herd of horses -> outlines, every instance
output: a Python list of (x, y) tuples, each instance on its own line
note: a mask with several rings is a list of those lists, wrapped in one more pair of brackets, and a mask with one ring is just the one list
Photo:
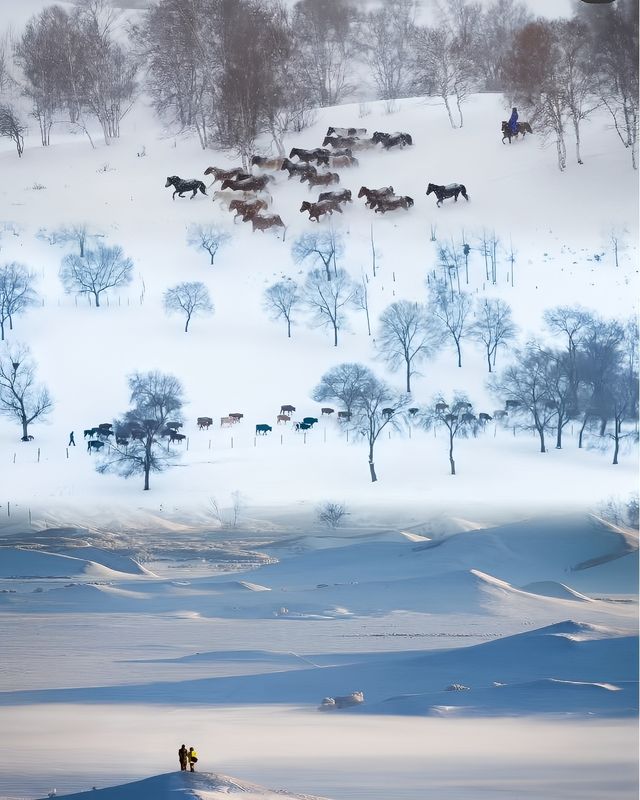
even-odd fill
[[(307, 183), (310, 190), (316, 187), (326, 187), (340, 182), (340, 175), (331, 169), (358, 167), (359, 161), (352, 153), (380, 147), (386, 150), (414, 145), (412, 136), (405, 132), (386, 133), (376, 130), (369, 139), (365, 128), (329, 126), (321, 147), (309, 149), (293, 147), (287, 157), (270, 157), (255, 155), (251, 158), (251, 170), (258, 169), (260, 174), (249, 173), (242, 167), (223, 169), (213, 166), (208, 167), (204, 174), (213, 178), (209, 188), (198, 179), (182, 179), (176, 175), (167, 177), (165, 187), (174, 186), (172, 198), (183, 197), (186, 192), (191, 192), (191, 200), (199, 193), (205, 194), (218, 180), (222, 185), (213, 195), (213, 199), (234, 213), (234, 222), (239, 218), (244, 222), (251, 222), (253, 231), (281, 227), (286, 230), (285, 225), (279, 214), (265, 213), (274, 200), (268, 190), (275, 181), (274, 172), (287, 171), (289, 181), (295, 177), (302, 183)], [(302, 201), (300, 213), (307, 212), (310, 221), (320, 222), (322, 217), (344, 212), (342, 207), (353, 200), (350, 188), (321, 192), (316, 201)], [(392, 186), (373, 189), (362, 186), (357, 198), (366, 197), (365, 206), (377, 213), (383, 214), (400, 209), (409, 210), (415, 203), (409, 195), (396, 195)], [(437, 208), (447, 199), (453, 198), (456, 203), (459, 196), (470, 199), (465, 185), (457, 182), (442, 185), (429, 182), (426, 192), (427, 196), (434, 193)], [(518, 122), (515, 133), (507, 121), (503, 121), (501, 127), (504, 142), (533, 132), (529, 122)]]

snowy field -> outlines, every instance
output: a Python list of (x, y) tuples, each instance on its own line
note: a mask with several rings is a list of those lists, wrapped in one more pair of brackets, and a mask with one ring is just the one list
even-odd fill
[[(377, 317), (394, 299), (426, 300), (425, 281), (438, 267), (431, 229), (441, 240), (472, 243), (468, 292), (509, 302), (523, 343), (532, 336), (549, 339), (541, 318), (548, 307), (576, 304), (621, 320), (638, 311), (637, 177), (606, 116), (597, 114), (583, 127), (583, 164), (558, 173), (552, 151), (535, 136), (503, 146), (498, 127), (508, 113), (501, 95), (472, 96), (462, 129), (451, 131), (444, 109), (434, 99), (401, 99), (392, 115), (376, 102), (321, 110), (313, 127), (285, 139), (286, 148), (319, 146), (329, 124), (411, 132), (415, 145), (396, 152), (362, 152), (358, 169), (341, 174), (341, 186), (352, 189), (355, 202), (329, 222), (346, 245), (339, 265), (368, 285), (373, 337), (361, 312), (352, 311), (336, 349), (328, 331), (308, 326), (300, 314), (291, 337), (263, 309), (263, 290), (285, 275), (299, 281), (308, 268), (291, 260), (291, 243), (314, 226), (297, 209), (312, 193), (281, 172), (272, 188), (274, 209), (286, 223), (286, 237), (252, 232), (205, 196), (172, 202), (166, 176), (202, 177), (206, 167), (236, 165), (230, 153), (200, 150), (193, 139), (168, 135), (141, 100), (124, 120), (122, 138), (108, 147), (55, 128), (47, 150), (30, 137), (22, 160), (1, 140), (0, 263), (18, 260), (37, 274), (41, 305), (15, 320), (15, 338), (28, 343), (56, 405), (51, 417), (31, 429), (35, 440), (23, 444), (16, 424), (0, 418), (0, 752), (0, 799), (24, 800), (84, 791), (104, 800), (159, 800), (181, 796), (215, 800), (237, 792), (256, 800), (278, 797), (389, 800), (516, 798), (524, 800), (630, 800), (638, 794), (638, 535), (599, 516), (599, 505), (610, 497), (625, 502), (637, 485), (638, 453), (625, 450), (614, 468), (610, 451), (576, 447), (577, 430), (567, 427), (563, 449), (540, 454), (535, 436), (492, 422), (477, 438), (457, 443), (457, 476), (449, 476), (446, 440), (415, 427), (383, 437), (376, 447), (377, 484), (370, 483), (365, 444), (348, 442), (335, 419), (324, 418), (305, 436), (275, 422), (281, 404), (296, 405), (296, 418), (321, 415), (310, 394), (327, 368), (358, 360), (401, 389), (403, 376), (386, 372), (372, 345)], [(153, 369), (177, 375), (187, 400), (179, 465), (155, 477), (146, 493), (140, 480), (98, 474), (82, 440), (82, 430), (117, 417), (128, 407), (127, 375)], [(51, 245), (37, 232), (80, 223), (134, 260), (135, 279), (98, 309), (64, 292), (57, 273), (70, 246)], [(504, 407), (489, 391), (483, 351), (466, 341), (461, 369), (447, 346), (415, 376), (412, 401), (423, 408), (438, 391), (465, 390), (480, 412)], [(178, 317), (165, 317), (161, 298), (168, 286), (186, 280), (206, 283), (216, 308), (213, 317), (194, 319), (187, 335)], [(361, 185), (388, 186), (416, 200), (410, 211), (376, 216), (354, 197)], [(188, 226), (213, 223), (233, 235), (214, 260), (187, 246)], [(464, 182), (472, 199), (439, 207), (424, 193), (428, 182)], [(314, 509), (328, 499), (348, 505), (347, 525), (334, 533), (318, 527)], [(490, 285), (478, 247), (483, 230), (500, 236), (498, 280)], [(200, 751), (199, 775), (179, 775), (176, 754), (182, 740)], [(345, 710), (317, 711), (323, 699), (362, 691), (365, 703)], [(217, 423), (232, 410), (245, 415), (231, 430)], [(611, 231), (620, 236), (620, 264), (613, 263)], [(196, 417), (212, 416), (213, 429), (199, 432)], [(273, 425), (271, 436), (255, 437), (258, 422)], [(371, 230), (378, 256), (375, 276), (371, 264)], [(507, 350), (498, 354), (498, 369), (510, 362)], [(72, 429), (79, 446), (66, 447)]]

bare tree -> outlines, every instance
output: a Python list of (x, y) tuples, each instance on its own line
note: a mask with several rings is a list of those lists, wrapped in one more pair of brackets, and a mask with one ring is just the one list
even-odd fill
[(191, 225), (188, 230), (188, 245), (197, 249), (203, 249), (209, 254), (210, 260), (210, 265), (213, 265), (215, 257), (220, 247), (230, 239), (230, 235), (221, 229), (213, 225)]
[(448, 452), (451, 475), (456, 475), (456, 464), (454, 458), (454, 446), (456, 438), (466, 438), (470, 435), (476, 436), (480, 425), (473, 411), (473, 407), (466, 394), (459, 392), (455, 392), (452, 398), (448, 403), (441, 394), (434, 398), (429, 409), (424, 412), (421, 417), (421, 423), (426, 430), (443, 427), (447, 430), (448, 442)]
[(369, 306), (369, 297), (366, 277), (363, 275), (362, 281), (354, 298), (354, 303), (356, 307), (364, 311), (367, 324), (368, 335), (371, 336), (371, 330)]
[(612, 6), (596, 10), (602, 13), (586, 14), (594, 9), (582, 8), (578, 10), (583, 22), (591, 27), (591, 57), (596, 71), (598, 95), (611, 115), (614, 127), (624, 147), (629, 149), (633, 168), (637, 170), (638, 128), (638, 40), (639, 14), (638, 3), (634, 0), (619, 0)]
[(387, 102), (388, 109), (393, 100), (406, 95), (409, 86), (411, 62), (410, 51), (414, 30), (416, 10), (415, 0), (391, 0), (381, 8), (368, 14), (362, 26), (362, 35), (361, 48), (372, 75), (379, 97)]
[(159, 440), (168, 421), (179, 420), (183, 403), (183, 388), (178, 379), (171, 375), (154, 371), (146, 373), (136, 373), (129, 378), (130, 398), (131, 409), (116, 424), (116, 431), (121, 439), (126, 438), (127, 445), (110, 444), (109, 449), (98, 463), (97, 468), (99, 473), (115, 472), (126, 478), (141, 474), (144, 478), (144, 490), (150, 490), (150, 472), (161, 472), (175, 463), (175, 458)]
[(303, 292), (305, 305), (314, 313), (314, 321), (316, 325), (332, 329), (334, 336), (334, 346), (338, 346), (338, 331), (346, 325), (347, 318), (345, 312), (347, 308), (354, 307), (358, 292), (358, 286), (353, 283), (346, 270), (338, 269), (333, 279), (329, 281), (320, 269), (311, 271), (307, 276)]
[(287, 337), (291, 338), (292, 313), (301, 305), (301, 298), (298, 285), (292, 279), (288, 278), (274, 284), (266, 289), (264, 293), (264, 298), (265, 306), (274, 319), (284, 318), (287, 325)]
[(76, 16), (76, 23), (82, 43), (82, 49), (85, 56), (82, 73), (82, 102), (98, 120), (101, 126), (106, 144), (119, 137), (121, 121), (132, 107), (136, 89), (137, 65), (132, 55), (118, 42), (118, 16), (109, 0), (82, 0)]
[(556, 410), (548, 395), (547, 376), (547, 359), (540, 356), (540, 348), (532, 341), (522, 350), (517, 350), (514, 354), (514, 364), (508, 367), (498, 376), (494, 374), (490, 380), (490, 388), (497, 397), (512, 404), (513, 414), (522, 429), (536, 431), (539, 437), (541, 454), (546, 452), (545, 434), (551, 429)]
[(111, 289), (127, 285), (132, 281), (133, 265), (132, 260), (124, 257), (122, 248), (118, 246), (110, 247), (99, 244), (95, 250), (86, 250), (84, 258), (72, 253), (64, 257), (60, 270), (60, 278), (66, 292), (93, 295), (96, 307), (100, 307), (100, 297), (102, 293)]
[(356, 438), (364, 439), (368, 447), (368, 463), (372, 483), (377, 481), (374, 457), (374, 449), (381, 433), (388, 425), (399, 430), (402, 420), (402, 412), (408, 403), (408, 397), (398, 392), (373, 374), (367, 379), (361, 382), (351, 408), (351, 417), (348, 421), (347, 426), (354, 434)]
[(319, 506), (316, 510), (317, 520), (327, 527), (334, 529), (338, 528), (342, 523), (343, 518), (349, 514), (345, 504), (332, 501), (326, 501)]
[(24, 135), (26, 131), (26, 127), (21, 121), (15, 110), (10, 105), (0, 104), (0, 137), (12, 139), (16, 146), (18, 156), (21, 157), (24, 151)]
[(78, 223), (60, 229), (55, 232), (55, 244), (70, 242), (75, 243), (78, 247), (80, 259), (85, 256), (85, 248), (90, 238), (98, 236), (100, 234), (90, 233), (87, 223)]
[(511, 49), (515, 36), (532, 18), (531, 13), (524, 3), (517, 0), (494, 0), (484, 10), (478, 21), (473, 50), (473, 58), (476, 71), (481, 78), (485, 91), (502, 91), (504, 87), (503, 69), (505, 56)]
[(343, 405), (348, 417), (352, 413), (354, 405), (364, 385), (372, 381), (375, 377), (369, 368), (359, 363), (343, 363), (332, 368), (322, 376), (320, 383), (316, 386), (311, 395), (316, 402), (339, 400)]
[(492, 367), (495, 367), (498, 348), (506, 345), (516, 337), (517, 327), (512, 321), (511, 308), (506, 302), (498, 298), (490, 298), (477, 303), (476, 320), (469, 327), (468, 333), (470, 337), (484, 346), (487, 359), (488, 371), (492, 373)]
[(600, 436), (604, 435), (609, 417), (606, 403), (603, 399), (608, 385), (612, 383), (615, 375), (620, 369), (623, 357), (622, 350), (625, 334), (623, 326), (617, 321), (603, 320), (584, 311), (590, 316), (586, 330), (580, 332), (579, 338), (575, 336), (575, 354), (577, 393), (577, 402), (582, 414), (582, 421), (578, 438), (578, 447), (582, 448), (584, 435), (587, 425), (594, 419), (600, 419)]
[(46, 387), (37, 384), (35, 376), (36, 366), (26, 346), (5, 344), (0, 354), (0, 413), (16, 420), (22, 426), (22, 441), (29, 441), (28, 426), (37, 420), (45, 417), (53, 409), (53, 402)]
[(538, 357), (544, 366), (544, 376), (546, 403), (547, 407), (555, 410), (556, 449), (562, 449), (562, 436), (565, 426), (578, 415), (578, 411), (576, 393), (572, 382), (571, 369), (568, 356), (566, 352), (550, 349), (539, 348)]
[(10, 329), (13, 330), (13, 317), (22, 313), (37, 304), (37, 296), (34, 288), (35, 278), (33, 274), (29, 273), (26, 267), (16, 262), (11, 262), (0, 267), (0, 341), (5, 339), (5, 325), (8, 320)]
[(298, 56), (296, 66), (317, 105), (328, 106), (340, 104), (355, 86), (349, 82), (355, 46), (353, 32), (355, 13), (352, 6), (343, 0), (323, 0), (322, 4), (313, 0), (300, 0), (294, 8), (292, 26), (296, 38), (295, 45)]
[(342, 255), (344, 248), (342, 237), (336, 235), (331, 231), (322, 231), (302, 234), (292, 245), (292, 257), (297, 264), (309, 258), (314, 263), (321, 263), (325, 269), (327, 280), (332, 280), (332, 268), (335, 275), (336, 261)]
[(376, 346), (380, 358), (393, 370), (404, 368), (407, 394), (411, 392), (411, 376), (417, 373), (415, 368), (419, 362), (431, 356), (441, 343), (442, 338), (438, 329), (430, 323), (425, 306), (419, 303), (402, 300), (389, 305), (383, 312), (380, 318)]
[(166, 312), (170, 314), (176, 312), (185, 315), (185, 327), (183, 331), (187, 332), (192, 317), (198, 315), (211, 315), (214, 310), (207, 288), (202, 282), (184, 282), (166, 290), (164, 294), (164, 307)]
[(462, 367), (461, 354), (461, 340), (467, 336), (467, 323), (472, 307), (472, 301), (470, 295), (465, 292), (450, 293), (444, 280), (437, 279), (431, 283), (427, 310), (429, 317), (433, 319), (440, 331), (443, 337), (451, 337), (455, 344), (458, 357), (458, 367)]

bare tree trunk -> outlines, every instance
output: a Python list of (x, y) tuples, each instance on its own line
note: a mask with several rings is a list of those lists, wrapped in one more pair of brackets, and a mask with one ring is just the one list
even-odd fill
[(620, 438), (620, 431), (621, 425), (620, 420), (616, 417), (614, 428), (614, 454), (612, 464), (617, 466), (618, 462), (618, 458)]
[(334, 321), (334, 346), (337, 347), (338, 345), (338, 328)]
[(288, 338), (291, 338), (291, 322), (290, 317), (286, 317), (287, 321), (287, 332)]
[(447, 94), (443, 92), (442, 96), (450, 121), (451, 127), (455, 129), (456, 127), (452, 114)]
[(564, 171), (566, 167), (566, 149), (565, 145), (564, 140), (560, 132), (556, 132), (556, 142), (558, 165), (560, 171)]
[(451, 475), (456, 475), (455, 462), (453, 456), (454, 438), (451, 430), (449, 433), (449, 459), (450, 463)]
[(583, 420), (583, 422), (580, 429), (578, 443), (578, 448), (581, 449), (583, 445), (583, 434), (590, 416), (586, 411)]
[(462, 365), (461, 360), (461, 351), (459, 339), (456, 338), (455, 341), (457, 350), (458, 358), (458, 367), (460, 367), (460, 369)]
[(581, 158), (580, 145), (580, 134), (579, 121), (575, 116), (573, 119), (576, 141), (576, 153), (577, 163), (581, 165), (584, 163)]
[(544, 429), (545, 428), (536, 423), (536, 428), (538, 432), (540, 440), (540, 453), (546, 453), (545, 438), (544, 433)]
[(491, 358), (490, 347), (489, 349), (488, 345), (486, 349), (487, 353), (488, 370), (490, 374), (492, 371), (492, 367)]
[(411, 392), (410, 380), (411, 376), (410, 361), (408, 358), (406, 361), (406, 390), (409, 395)]
[(100, 307), (99, 296), (99, 292), (94, 292), (95, 304), (96, 308), (99, 307)]
[(371, 478), (371, 482), (377, 482), (377, 477), (373, 457), (373, 443), (370, 443), (368, 460)]

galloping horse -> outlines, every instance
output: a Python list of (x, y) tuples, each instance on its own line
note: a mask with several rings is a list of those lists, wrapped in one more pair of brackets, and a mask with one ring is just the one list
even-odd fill
[(502, 135), (502, 143), (504, 143), (507, 138), (510, 144), (513, 137), (517, 138), (520, 133), (524, 139), (527, 132), (531, 134), (533, 133), (530, 123), (525, 121), (516, 123), (517, 129), (515, 133), (513, 133), (507, 121), (502, 121), (501, 125)]
[(433, 192), (437, 198), (437, 206), (441, 205), (444, 199), (453, 197), (457, 203), (458, 195), (461, 194), (469, 202), (469, 197), (466, 191), (466, 187), (462, 184), (456, 183), (449, 184), (445, 186), (437, 185), (430, 183), (429, 182), (426, 196)]
[(194, 179), (182, 179), (177, 176), (169, 176), (166, 181), (165, 188), (173, 185), (175, 189), (172, 196), (174, 200), (177, 193), (179, 197), (183, 197), (183, 192), (188, 191), (193, 191), (191, 198), (192, 200), (196, 195), (198, 190), (205, 195), (207, 194), (205, 184), (201, 181)]

